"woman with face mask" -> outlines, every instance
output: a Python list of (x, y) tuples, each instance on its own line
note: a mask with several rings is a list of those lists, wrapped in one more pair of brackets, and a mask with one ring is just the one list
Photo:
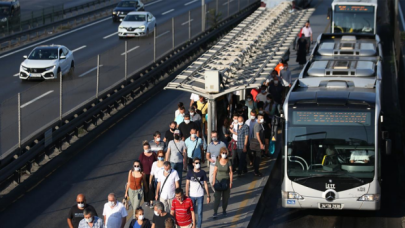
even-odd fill
[(140, 207), (135, 210), (135, 216), (132, 220), (130, 224), (129, 228), (150, 228), (152, 227), (151, 222), (147, 219), (145, 218), (144, 214), (144, 210)]
[[(225, 216), (227, 215), (226, 211), (228, 203), (230, 196), (230, 190), (232, 187), (233, 177), (232, 166), (231, 162), (229, 158), (229, 152), (227, 148), (224, 147), (220, 149), (220, 154), (217, 159), (214, 170), (213, 179), (213, 183), (210, 183), (215, 187), (214, 199), (215, 197), (214, 206), (214, 212), (213, 217), (216, 218), (221, 198), (222, 198), (222, 203), (223, 215)], [(219, 189), (220, 186), (223, 189)]]
[(250, 114), (252, 110), (256, 110), (257, 109), (257, 105), (255, 101), (253, 99), (251, 95), (248, 95), (245, 102), (245, 106), (249, 107), (248, 108), (248, 117), (250, 120), (251, 116)]
[[(156, 179), (158, 172), (164, 169), (163, 162), (164, 164), (165, 158), (165, 154), (163, 150), (161, 150), (157, 152), (157, 156), (158, 160), (153, 163), (149, 180), (149, 185), (152, 192), (154, 193), (155, 190), (157, 185), (157, 179)], [(155, 197), (154, 195), (153, 193), (153, 197)]]
[(141, 168), (141, 162), (137, 160), (137, 161), (134, 162), (133, 167), (129, 172), (127, 185), (126, 187), (125, 198), (129, 197), (132, 206), (135, 208), (139, 207), (143, 196), (144, 192), (148, 192), (148, 187)]
[[(150, 144), (146, 141), (144, 141), (143, 146), (143, 148), (144, 152), (140, 154), (139, 159), (143, 169), (144, 178), (145, 180), (147, 189), (149, 189), (150, 188), (149, 183), (150, 175), (153, 162), (157, 161), (157, 154), (151, 151), (150, 146)], [(151, 191), (145, 192), (144, 199), (146, 206), (152, 207), (153, 199), (154, 199), (153, 194), (155, 194)]]

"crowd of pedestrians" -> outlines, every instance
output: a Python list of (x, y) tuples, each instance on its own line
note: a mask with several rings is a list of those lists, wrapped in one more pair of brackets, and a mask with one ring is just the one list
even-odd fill
[[(192, 94), (190, 98), (190, 104), (187, 110), (182, 101), (178, 103), (173, 121), (168, 124), (169, 129), (162, 135), (158, 130), (153, 134), (153, 138), (142, 143), (142, 152), (129, 171), (125, 191), (125, 197), (122, 203), (118, 201), (114, 193), (110, 193), (107, 197), (107, 202), (104, 206), (102, 218), (98, 217), (96, 210), (86, 202), (84, 194), (79, 194), (76, 199), (76, 203), (70, 210), (67, 221), (70, 228), (100, 227), (115, 228), (123, 228), (128, 216), (127, 211), (132, 208), (130, 228), (165, 228), (169, 227), (184, 228), (202, 228), (204, 204), (213, 203), (212, 219), (218, 218), (218, 208), (222, 205), (222, 216), (227, 216), (227, 210), (234, 179), (234, 174), (239, 177), (248, 176), (248, 168), (252, 167), (254, 176), (261, 177), (260, 164), (263, 157), (271, 157), (274, 150), (274, 143), (272, 139), (275, 133), (271, 121), (280, 114), (284, 100), (293, 83), (287, 61), (282, 61), (260, 87), (247, 91), (245, 100), (240, 99), (237, 92), (224, 96), (221, 102), (226, 108), (218, 111), (217, 122), (219, 131), (207, 132), (208, 103), (204, 97)], [(150, 220), (145, 217), (145, 210), (151, 210), (154, 214)], [(204, 164), (208, 165), (207, 172), (202, 169)], [(209, 132), (211, 141), (207, 144), (207, 136)], [(307, 40), (303, 39), (298, 44)], [(182, 180), (185, 173), (185, 181)]]

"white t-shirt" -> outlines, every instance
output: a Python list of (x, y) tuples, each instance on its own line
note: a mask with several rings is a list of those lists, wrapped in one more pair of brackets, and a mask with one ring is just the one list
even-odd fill
[(103, 212), (103, 216), (106, 216), (106, 222), (105, 227), (108, 228), (120, 228), (121, 226), (122, 218), (124, 218), (128, 215), (126, 210), (123, 204), (122, 203), (117, 201), (117, 203), (112, 209), (109, 205), (109, 203), (106, 203), (104, 206)]
[(155, 177), (156, 178), (159, 172), (160, 171), (164, 169), (164, 165), (163, 165), (159, 168), (157, 165), (158, 161), (154, 161), (156, 162), (153, 162), (151, 170), (151, 175), (154, 175)]
[(191, 92), (190, 100), (194, 100), (192, 101), (197, 102), (199, 99), (199, 95), (192, 93)]
[(259, 102), (259, 101), (266, 102), (268, 93), (267, 92), (264, 94), (260, 92), (256, 97), (256, 101)]
[(163, 200), (169, 199), (173, 199), (175, 196), (175, 191), (176, 187), (175, 183), (180, 180), (178, 174), (176, 170), (172, 169), (171, 172), (171, 173), (167, 179), (168, 180), (166, 180), (166, 176), (164, 176), (164, 171), (166, 170), (161, 170), (158, 172), (157, 179), (159, 183), (160, 181), (160, 192), (161, 190), (160, 198)]
[(175, 112), (175, 118), (180, 114), (180, 110), (178, 108)]
[(311, 27), (306, 28), (305, 25), (302, 30), (302, 34), (306, 37), (310, 37), (312, 33), (312, 31)]
[[(237, 132), (237, 130), (238, 124), (231, 123), (233, 124), (231, 126), (233, 127), (233, 131), (236, 132)], [(237, 137), (238, 138), (236, 134), (232, 134), (232, 139), (235, 141), (237, 141)]]

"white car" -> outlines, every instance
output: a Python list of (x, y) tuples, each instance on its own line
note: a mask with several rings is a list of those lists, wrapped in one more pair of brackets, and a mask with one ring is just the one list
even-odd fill
[(156, 19), (151, 13), (147, 12), (130, 12), (124, 19), (121, 23), (118, 28), (118, 35), (120, 38), (125, 37), (137, 37), (144, 36), (148, 35), (153, 32), (156, 26)]
[(73, 55), (73, 52), (64, 46), (60, 45), (45, 45), (34, 48), (28, 56), (24, 56), (25, 60), (21, 63), (19, 75), (19, 78), (23, 80), (34, 79), (56, 79), (61, 71), (63, 76), (68, 73), (72, 74), (74, 70), (75, 63)]

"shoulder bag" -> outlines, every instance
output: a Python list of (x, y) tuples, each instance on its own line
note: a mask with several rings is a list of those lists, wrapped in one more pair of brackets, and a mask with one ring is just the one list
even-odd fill
[[(229, 186), (229, 179), (227, 180), (228, 179), (223, 179), (220, 181), (216, 180), (216, 183), (214, 185), (214, 189), (219, 192), (228, 190)], [(229, 163), (230, 162), (227, 162), (228, 168), (229, 170), (231, 167)], [(220, 163), (219, 164), (220, 166)]]
[[(175, 146), (178, 151), (178, 152), (182, 157), (183, 158), (184, 158), (183, 154), (181, 152), (178, 148), (175, 141), (173, 139), (173, 142)], [(169, 157), (169, 159), (170, 159), (170, 158)]]
[(192, 170), (193, 175), (196, 180), (200, 185), (204, 192), (204, 188), (200, 180), (198, 180), (198, 179), (195, 172)]

